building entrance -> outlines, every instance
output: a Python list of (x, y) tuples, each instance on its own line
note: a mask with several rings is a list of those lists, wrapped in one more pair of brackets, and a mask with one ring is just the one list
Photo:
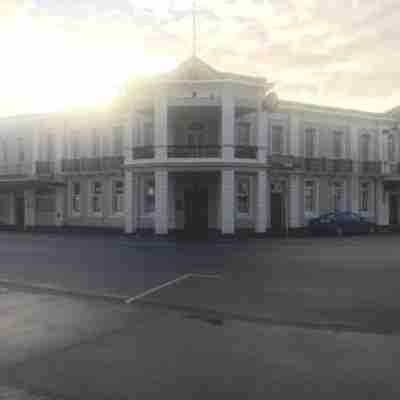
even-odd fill
[(25, 206), (24, 197), (16, 197), (15, 202), (15, 221), (17, 229), (22, 230), (24, 229), (25, 225)]
[(207, 188), (195, 185), (192, 189), (185, 190), (184, 194), (185, 208), (185, 223), (184, 225), (185, 231), (193, 235), (200, 235), (206, 233), (208, 230), (208, 192)]

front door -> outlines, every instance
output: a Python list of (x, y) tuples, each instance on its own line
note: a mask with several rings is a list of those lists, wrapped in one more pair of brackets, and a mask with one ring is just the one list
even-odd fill
[(396, 195), (391, 194), (389, 198), (389, 224), (392, 225), (396, 225), (399, 223), (398, 216), (398, 196)]
[(25, 205), (24, 198), (22, 197), (17, 197), (15, 200), (15, 220), (17, 229), (23, 230), (25, 226)]
[(271, 228), (273, 231), (280, 232), (284, 230), (284, 201), (283, 194), (281, 193), (271, 193)]
[(206, 233), (208, 229), (208, 193), (207, 189), (203, 188), (195, 188), (190, 190), (186, 190), (184, 194), (185, 204), (185, 231), (193, 235), (202, 234)]

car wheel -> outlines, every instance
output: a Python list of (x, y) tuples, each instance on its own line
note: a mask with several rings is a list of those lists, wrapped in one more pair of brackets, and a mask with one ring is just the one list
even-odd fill
[(337, 227), (336, 230), (336, 235), (340, 237), (343, 236), (343, 228), (339, 227)]

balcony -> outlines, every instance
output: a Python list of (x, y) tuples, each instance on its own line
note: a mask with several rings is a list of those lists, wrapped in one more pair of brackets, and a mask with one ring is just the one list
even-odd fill
[(297, 164), (294, 156), (277, 154), (272, 154), (274, 155), (269, 156), (269, 166), (273, 169), (293, 169), (297, 167), (298, 167), (298, 162)]
[(360, 162), (360, 174), (364, 174), (377, 175), (381, 173), (381, 163), (378, 161), (362, 161), (364, 162)]
[(331, 173), (352, 173), (353, 171), (353, 161), (349, 159), (327, 159), (326, 162), (326, 172)]
[(324, 171), (325, 169), (325, 159), (319, 158), (305, 158), (304, 161), (304, 170), (308, 172), (319, 173)]
[(63, 159), (61, 168), (63, 173), (95, 172), (102, 172), (123, 169), (123, 157), (103, 157), (101, 158), (91, 158), (69, 159)]
[(32, 169), (32, 164), (30, 163), (19, 163), (15, 164), (10, 164), (0, 165), (0, 176), (5, 177), (14, 177), (27, 176), (32, 175), (33, 170)]
[(255, 146), (235, 146), (235, 150), (234, 154), (235, 158), (246, 159), (256, 159), (257, 157), (257, 147)]
[(142, 146), (140, 147), (135, 147), (133, 150), (133, 159), (150, 159), (154, 158), (155, 153), (154, 148), (154, 146)]
[(42, 175), (49, 175), (53, 174), (55, 169), (54, 170), (55, 163), (50, 161), (37, 161), (36, 164), (36, 174), (41, 176)]
[(221, 146), (216, 145), (194, 146), (178, 145), (180, 146), (168, 146), (168, 158), (217, 158), (221, 157)]

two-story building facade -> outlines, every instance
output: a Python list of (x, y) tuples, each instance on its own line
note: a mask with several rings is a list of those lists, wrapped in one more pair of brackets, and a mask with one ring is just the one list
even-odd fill
[(118, 104), (107, 110), (4, 118), (0, 120), (0, 222), (4, 227), (16, 226), (26, 229), (55, 226), (112, 228), (131, 233), (150, 230), (158, 234), (180, 231), (191, 233), (214, 231), (226, 234), (247, 231), (262, 234), (269, 231), (302, 230), (310, 218), (333, 209), (357, 211), (381, 226), (397, 226), (400, 221), (399, 120), (397, 112), (372, 113), (281, 101), (277, 107), (271, 93), (272, 85), (264, 79), (219, 72), (196, 58), (191, 58), (170, 73), (127, 86)]

